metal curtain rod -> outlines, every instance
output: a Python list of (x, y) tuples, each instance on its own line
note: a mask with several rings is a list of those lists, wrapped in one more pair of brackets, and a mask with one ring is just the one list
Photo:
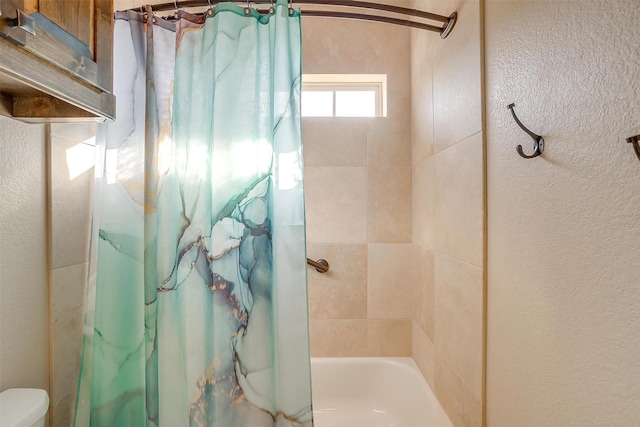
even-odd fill
[[(428, 24), (411, 20), (378, 15), (326, 10), (301, 10), (302, 16), (325, 17), (330, 17), (361, 20), (379, 22), (405, 26), (437, 32), (444, 38), (450, 34), (457, 20), (457, 13), (453, 12), (449, 17), (419, 10), (377, 3), (353, 0), (308, 0), (304, 1), (295, 1), (295, 5), (321, 5), (360, 9), (366, 9), (402, 15), (412, 18), (424, 19), (443, 23), (443, 26)], [(226, 0), (176, 0), (176, 1), (152, 5), (153, 11), (169, 11), (178, 9), (197, 7), (212, 7)], [(272, 0), (254, 0), (249, 3), (259, 5), (273, 5)], [(235, 1), (236, 3), (247, 4), (247, 1)], [(140, 9), (130, 9), (135, 12)]]

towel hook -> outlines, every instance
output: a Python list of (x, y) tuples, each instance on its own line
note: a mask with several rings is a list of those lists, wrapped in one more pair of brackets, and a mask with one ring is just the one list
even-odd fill
[(518, 118), (515, 113), (513, 108), (516, 104), (512, 103), (507, 106), (511, 111), (513, 117), (516, 122), (521, 129), (526, 132), (529, 136), (533, 138), (534, 142), (534, 153), (531, 155), (527, 155), (523, 153), (522, 145), (519, 145), (515, 148), (520, 156), (527, 159), (532, 158), (539, 156), (543, 153), (544, 149), (544, 141), (543, 137), (532, 132), (523, 125)]
[(632, 144), (635, 152), (639, 160), (640, 160), (640, 134), (627, 138), (627, 142)]

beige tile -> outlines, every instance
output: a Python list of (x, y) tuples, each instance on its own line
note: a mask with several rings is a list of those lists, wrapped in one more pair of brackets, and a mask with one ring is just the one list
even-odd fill
[(413, 320), (412, 325), (412, 356), (432, 390), (434, 387), (434, 382), (435, 348), (432, 342), (417, 323)]
[(378, 118), (368, 119), (367, 134), (367, 150), (368, 161), (367, 166), (370, 168), (393, 168), (411, 166), (411, 134), (410, 121), (406, 118)]
[(390, 25), (381, 25), (377, 23), (367, 23), (365, 28), (366, 32), (366, 38), (368, 45), (368, 53), (366, 60), (367, 72), (371, 73), (392, 72), (397, 73), (398, 80), (405, 76), (409, 76), (411, 59), (410, 54), (410, 32), (409, 28)]
[[(393, 121), (396, 126), (402, 126), (401, 130), (405, 132), (406, 138), (407, 150), (411, 152), (411, 125), (412, 121), (411, 112), (411, 92), (410, 79), (408, 83), (395, 90), (394, 85), (390, 85), (388, 90), (390, 95), (387, 99), (387, 118)], [(409, 158), (409, 165), (411, 161)]]
[(434, 137), (435, 151), (438, 152), (482, 130), (481, 67), (480, 42), (480, 12), (479, 1), (463, 1), (457, 11), (459, 15), (458, 22), (467, 24), (458, 25), (446, 40), (446, 44), (441, 43), (440, 48), (434, 57), (433, 74), (434, 126)]
[(413, 4), (413, 0), (386, 0), (385, 3), (386, 4), (403, 7), (408, 8), (414, 8)]
[(303, 73), (366, 73), (366, 59), (368, 54), (367, 27), (368, 23), (357, 21), (351, 21), (306, 17), (302, 28), (303, 50), (304, 55), (303, 62)]
[(52, 426), (60, 427), (73, 426), (73, 420), (75, 404), (75, 393), (66, 396), (61, 400), (57, 402), (52, 402), (50, 407), (51, 413)]
[(481, 401), (472, 396), (468, 389), (454, 371), (447, 363), (437, 351), (435, 357), (435, 380), (434, 391), (440, 403), (450, 419), (455, 426), (473, 427), (478, 427), (482, 426), (482, 408)]
[(118, 11), (127, 9), (132, 8), (134, 4), (134, 0), (114, 0), (114, 11)]
[[(67, 150), (79, 144), (89, 153), (93, 151), (92, 147), (77, 140), (68, 139), (57, 136), (52, 136), (51, 147), (51, 184), (52, 192), (51, 211), (52, 231), (52, 267), (57, 268), (82, 263), (88, 261), (89, 238), (92, 209), (92, 198), (94, 175), (94, 168), (92, 167), (74, 178), (70, 178), (69, 169), (67, 161)], [(70, 127), (68, 128), (58, 128), (58, 133), (67, 130), (73, 135), (79, 136), (84, 128)], [(84, 139), (85, 134), (78, 137)]]
[(367, 166), (367, 124), (369, 119), (363, 118), (346, 118), (334, 117), (328, 118), (304, 117), (302, 121), (302, 129), (305, 167), (348, 166)]
[(58, 320), (63, 317), (70, 311), (83, 307), (85, 295), (85, 288), (88, 272), (88, 263), (83, 263), (65, 267), (53, 269), (52, 272), (50, 288), (51, 322), (54, 326)]
[(431, 57), (425, 52), (429, 52), (430, 44), (425, 31), (420, 31), (416, 33), (412, 42), (413, 56), (417, 60), (412, 63), (412, 86), (411, 109), (412, 149), (412, 160), (414, 164), (423, 160), (427, 157), (432, 156), (434, 151), (433, 136), (433, 99), (432, 76), (433, 72), (431, 62), (426, 60)]
[(410, 127), (411, 109), (411, 69), (410, 46), (410, 29), (389, 25), (372, 24), (367, 26), (368, 52), (366, 60), (366, 69), (368, 73), (387, 74), (387, 109), (388, 117), (397, 123), (401, 123), (405, 126)]
[[(411, 7), (419, 10), (426, 11), (432, 11), (432, 4), (433, 0), (412, 0), (410, 8)], [(420, 31), (418, 30), (413, 30), (416, 31)]]
[(53, 123), (51, 126), (51, 135), (63, 138), (72, 141), (81, 142), (94, 139), (96, 130), (95, 124), (89, 123)]
[(412, 232), (413, 236), (412, 241), (416, 244), (431, 248), (435, 248), (434, 232), (435, 210), (435, 157), (429, 157), (415, 164), (412, 169)]
[(435, 155), (435, 209), (434, 234), (437, 250), (479, 266), (483, 266), (483, 222), (484, 218), (483, 203), (483, 148), (482, 133), (479, 133)]
[(434, 288), (435, 273), (434, 268), (434, 252), (419, 245), (413, 245), (413, 261), (412, 265), (413, 273), (413, 319), (429, 338), (430, 340), (434, 340), (434, 301), (435, 297)]
[(389, 318), (402, 319), (408, 319), (412, 317), (412, 303), (411, 299), (412, 287), (411, 264), (412, 244), (370, 244), (368, 250), (368, 318), (373, 319)]
[(81, 355), (83, 331), (83, 313), (84, 291), (88, 267), (86, 263), (53, 270), (50, 293), (51, 309), (51, 365), (52, 369), (51, 384), (51, 399), (54, 404), (71, 395), (75, 396), (76, 383), (78, 376)]
[[(143, 6), (149, 4), (153, 5), (157, 4), (166, 3), (166, 0), (114, 0), (114, 10), (116, 11), (125, 9), (134, 8), (138, 9)], [(191, 11), (196, 12), (198, 11), (197, 7), (196, 9), (190, 9)], [(180, 0), (178, 0), (178, 4), (182, 4)]]
[(307, 242), (312, 243), (365, 243), (367, 239), (366, 185), (366, 168), (356, 167), (307, 167), (305, 171), (305, 195), (307, 230)]
[(408, 149), (409, 153), (411, 149), (411, 94), (410, 75), (405, 76), (406, 81), (398, 82), (394, 80), (389, 81), (390, 76), (387, 77), (387, 118), (391, 120), (396, 127), (401, 127), (400, 130), (405, 132)]
[(308, 268), (309, 301), (310, 315), (311, 319), (365, 319), (367, 315), (367, 245), (331, 245), (309, 244), (307, 250), (307, 256), (314, 260), (322, 258), (328, 261), (330, 268), (328, 272), (323, 274), (317, 272), (312, 268)]
[(411, 356), (411, 326), (412, 320), (368, 320), (368, 329), (367, 352), (368, 356), (384, 357), (401, 356)]
[(435, 317), (434, 342), (439, 352), (467, 386), (477, 400), (482, 400), (483, 362), (483, 269), (442, 254), (436, 253), (435, 262)]
[(367, 353), (367, 320), (312, 320), (310, 322), (310, 343), (311, 357), (348, 357), (365, 356)]
[(408, 243), (412, 241), (411, 207), (411, 168), (407, 166), (394, 168), (368, 168), (368, 204), (367, 208), (368, 216), (368, 242), (373, 243)]

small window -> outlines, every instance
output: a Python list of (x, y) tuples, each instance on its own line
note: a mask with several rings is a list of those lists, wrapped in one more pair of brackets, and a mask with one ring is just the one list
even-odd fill
[(386, 117), (386, 75), (378, 74), (304, 74), (302, 78), (302, 93), (301, 104), (303, 117)]

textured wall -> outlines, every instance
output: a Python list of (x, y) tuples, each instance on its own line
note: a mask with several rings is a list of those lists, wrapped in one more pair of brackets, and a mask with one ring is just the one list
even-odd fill
[[(488, 144), (488, 333), (487, 404), (488, 425), (492, 427), (513, 426), (640, 426), (640, 163), (625, 138), (640, 133), (640, 4), (637, 0), (594, 1), (488, 1), (486, 7), (487, 121)], [(516, 155), (515, 146), (521, 144), (530, 152), (532, 140), (515, 126), (506, 107), (510, 102), (516, 102), (516, 111), (525, 125), (545, 136), (546, 150), (541, 158), (526, 160)]]
[(388, 74), (388, 118), (304, 118), (302, 123), (305, 157), (305, 184), (308, 256), (314, 259), (326, 258), (331, 266), (329, 273), (322, 275), (309, 268), (309, 293), (311, 345), (312, 356), (409, 356), (411, 351), (411, 186), (409, 30), (401, 27), (335, 19), (303, 18), (303, 73), (359, 73)]
[(0, 116), (0, 390), (17, 387), (49, 388), (49, 339), (48, 316), (46, 186), (46, 163), (44, 125), (26, 125)]
[(415, 0), (415, 6), (447, 16), (457, 10), (460, 19), (450, 36), (444, 41), (436, 34), (413, 30), (411, 42), (412, 91), (413, 273), (413, 302), (412, 355), (455, 426), (478, 426), (482, 424), (484, 389), (483, 375), (484, 369), (484, 173), (482, 104), (481, 7), (480, 1), (432, 1)]

